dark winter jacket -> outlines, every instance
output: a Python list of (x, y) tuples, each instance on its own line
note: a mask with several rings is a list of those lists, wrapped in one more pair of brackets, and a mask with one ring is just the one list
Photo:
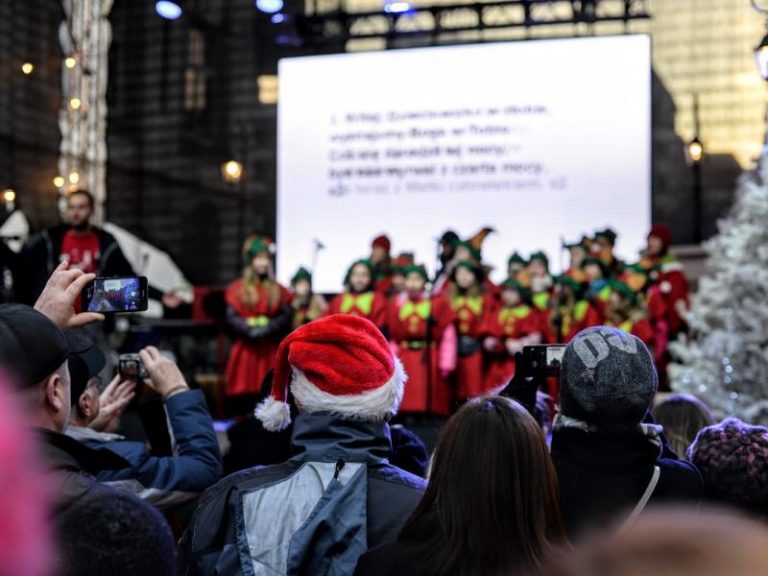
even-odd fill
[(298, 573), (316, 576), (353, 574), (359, 556), (368, 548), (392, 541), (420, 499), (426, 485), (425, 481), (389, 464), (390, 440), (388, 424), (342, 420), (328, 414), (302, 414), (296, 418), (292, 439), (294, 456), (283, 464), (250, 469), (230, 476), (204, 493), (192, 522), (181, 540), (183, 560), (188, 575), (287, 574), (290, 567)]
[[(30, 239), (23, 251), (20, 259), (24, 265), (17, 283), (17, 293), (20, 301), (32, 305), (41, 293), (48, 279), (60, 261), (62, 244), (65, 233), (71, 228), (64, 223), (45, 230)], [(98, 276), (133, 276), (134, 272), (130, 264), (125, 257), (114, 236), (99, 228), (92, 227), (99, 239), (100, 254)]]
[(620, 520), (622, 515), (628, 516), (640, 500), (648, 486), (656, 466), (660, 467), (660, 478), (648, 505), (671, 501), (698, 502), (702, 496), (703, 482), (694, 465), (688, 462), (665, 457), (660, 447), (638, 432), (612, 433), (588, 432), (573, 428), (565, 428), (552, 432), (551, 455), (559, 479), (561, 508), (568, 536), (573, 540), (585, 528), (599, 526), (607, 522)]
[(396, 542), (390, 543), (369, 551), (361, 557), (354, 576), (419, 576), (426, 573), (424, 560), (428, 551), (425, 545), (431, 538), (434, 533), (442, 531), (436, 511), (430, 511), (422, 516), (405, 530)]
[(63, 434), (44, 429), (37, 429), (38, 443), (45, 467), (52, 473), (51, 477), (56, 517), (81, 501), (96, 494), (113, 492), (113, 489), (98, 482), (94, 475), (105, 469), (116, 470), (127, 468), (130, 464), (115, 453), (104, 450), (94, 450)]
[(131, 491), (160, 508), (168, 508), (197, 497), (201, 492), (221, 479), (222, 473), (222, 461), (212, 420), (207, 408), (203, 394), (200, 390), (189, 390), (175, 395), (164, 401), (171, 434), (175, 447), (173, 456), (152, 456), (144, 443), (126, 440), (116, 435), (99, 433), (86, 428), (71, 428), (66, 432), (92, 449), (107, 449), (124, 458), (131, 466), (118, 470), (102, 470), (96, 474), (98, 481)]

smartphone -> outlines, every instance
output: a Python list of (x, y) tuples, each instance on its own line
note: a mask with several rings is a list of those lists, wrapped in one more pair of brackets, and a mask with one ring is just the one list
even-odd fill
[(146, 311), (148, 304), (147, 277), (98, 277), (82, 291), (82, 310), (86, 312), (109, 313), (128, 313)]
[(532, 376), (552, 376), (559, 375), (563, 356), (566, 345), (562, 344), (557, 344), (553, 345), (540, 345), (524, 346), (522, 354), (522, 369), (524, 374)]
[[(118, 369), (121, 378), (129, 380), (141, 380), (148, 379), (149, 375), (138, 353), (125, 353), (119, 355)], [(173, 352), (165, 350), (160, 350), (161, 355), (175, 362), (176, 362), (176, 357)]]

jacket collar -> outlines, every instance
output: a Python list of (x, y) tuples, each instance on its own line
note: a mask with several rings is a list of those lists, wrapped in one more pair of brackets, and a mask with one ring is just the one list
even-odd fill
[(386, 463), (391, 453), (391, 443), (389, 427), (384, 421), (377, 423), (343, 419), (328, 413), (299, 414), (295, 420), (292, 436), (293, 460), (329, 462), (340, 460), (352, 462)]
[(553, 431), (551, 449), (552, 457), (560, 461), (572, 461), (581, 466), (590, 468), (598, 472), (626, 473), (631, 474), (656, 462), (662, 453), (659, 445), (637, 431), (614, 433), (590, 432), (576, 428), (561, 428)]
[(107, 449), (93, 449), (64, 434), (40, 428), (36, 430), (40, 436), (44, 457), (49, 466), (55, 469), (65, 469), (73, 471), (85, 471), (94, 475), (102, 470), (117, 470), (130, 467), (130, 463), (119, 455)]

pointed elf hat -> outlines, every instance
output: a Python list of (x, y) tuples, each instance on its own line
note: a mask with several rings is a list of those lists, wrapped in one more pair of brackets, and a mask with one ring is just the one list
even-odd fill
[(282, 341), (277, 353), (271, 395), (255, 408), (255, 414), (268, 431), (282, 430), (290, 424), (290, 413), (287, 401), (288, 386), (301, 413), (321, 412), (333, 414), (342, 418), (369, 421), (383, 421), (398, 411), (407, 377), (399, 360), (393, 354), (387, 341), (375, 325), (367, 319), (345, 314), (337, 314), (316, 320), (299, 328)]

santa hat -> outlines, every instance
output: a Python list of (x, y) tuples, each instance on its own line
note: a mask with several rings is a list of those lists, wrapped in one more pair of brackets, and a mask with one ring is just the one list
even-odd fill
[(334, 414), (342, 418), (369, 421), (382, 421), (395, 414), (401, 402), (407, 377), (400, 362), (393, 354), (387, 341), (375, 325), (367, 319), (345, 314), (338, 314), (316, 320), (299, 328), (282, 341), (277, 353), (271, 395), (256, 407), (255, 414), (267, 430), (274, 431), (284, 429), (290, 422), (290, 413), (286, 401), (289, 386), (300, 412), (305, 413), (321, 412)]

